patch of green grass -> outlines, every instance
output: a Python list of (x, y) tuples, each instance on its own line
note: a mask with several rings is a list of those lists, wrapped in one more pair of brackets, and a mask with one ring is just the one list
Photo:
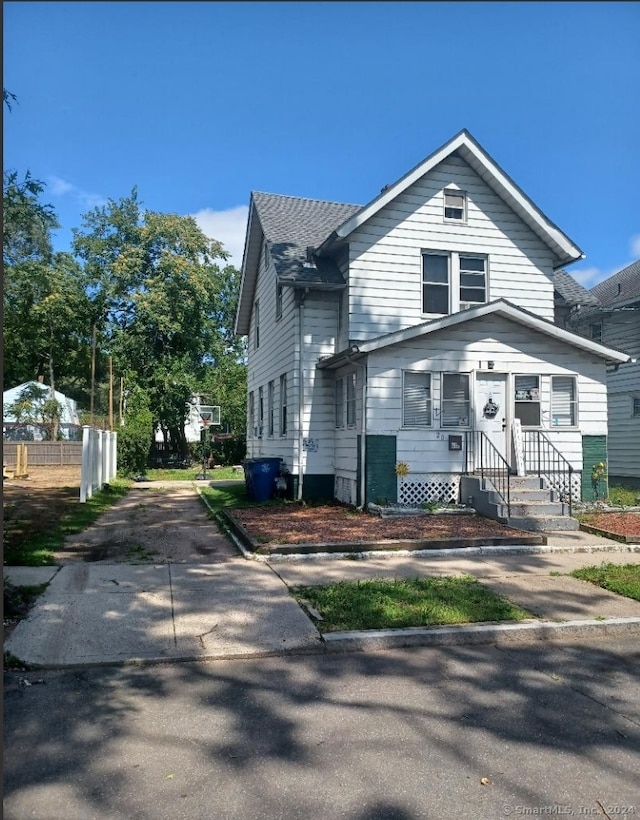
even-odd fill
[[(202, 465), (197, 463), (186, 469), (150, 469), (145, 472), (146, 478), (150, 481), (192, 481), (196, 479), (196, 476), (202, 474)], [(242, 469), (236, 470), (232, 467), (221, 467), (213, 469), (207, 468), (206, 472), (207, 480), (244, 480), (244, 473)]]
[(455, 577), (373, 580), (355, 582), (341, 582), (325, 586), (291, 588), (294, 597), (308, 601), (319, 611), (324, 620), (318, 624), (321, 631), (381, 629), (429, 625), (446, 625), (494, 621), (515, 621), (533, 617), (529, 613), (517, 607), (506, 599), (485, 588), (473, 577), (466, 575)]
[(219, 488), (213, 487), (206, 487), (202, 488), (201, 493), (205, 496), (211, 507), (214, 511), (227, 507), (249, 506), (252, 505), (247, 498), (246, 488), (244, 483), (235, 486), (223, 487)]
[(66, 536), (85, 530), (119, 499), (126, 495), (131, 485), (128, 479), (114, 479), (103, 489), (97, 492), (82, 505), (79, 501), (66, 516), (51, 526), (48, 532), (26, 536), (17, 547), (5, 547), (4, 556), (4, 564), (10, 566), (43, 566), (53, 564), (53, 553), (62, 547)]
[(128, 559), (133, 563), (150, 561), (158, 554), (148, 550), (140, 544), (130, 545), (128, 552)]
[(637, 506), (637, 498), (640, 497), (640, 489), (630, 487), (622, 485), (615, 486), (609, 486), (609, 490), (608, 495), (610, 504), (614, 506)]
[(5, 577), (3, 585), (3, 616), (7, 618), (16, 619), (24, 618), (35, 601), (37, 597), (46, 590), (48, 583), (44, 583), (39, 585), (23, 585), (17, 586), (13, 584)]
[(640, 601), (640, 564), (632, 564), (620, 565), (604, 562), (598, 566), (590, 566), (575, 570), (570, 574), (575, 578), (586, 581), (618, 594)]

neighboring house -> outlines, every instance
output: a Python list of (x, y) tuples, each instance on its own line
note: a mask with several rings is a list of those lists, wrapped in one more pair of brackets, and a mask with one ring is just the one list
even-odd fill
[[(216, 430), (220, 424), (220, 406), (203, 405), (201, 396), (194, 394), (191, 398), (186, 407), (186, 414), (184, 428), (186, 442), (192, 444), (201, 442), (201, 434), (203, 429), (210, 427)], [(163, 443), (165, 438), (161, 428), (157, 427), (155, 431), (154, 440), (157, 443)]]
[[(26, 440), (39, 441), (45, 439), (45, 432), (39, 425), (31, 424), (17, 424), (15, 417), (8, 411), (9, 407), (19, 399), (22, 391), (29, 387), (37, 387), (47, 390), (46, 399), (50, 398), (50, 388), (41, 382), (30, 381), (9, 389), (3, 392), (3, 437), (7, 440)], [(63, 438), (74, 439), (80, 435), (80, 422), (77, 402), (58, 391), (54, 391), (55, 400), (60, 403), (62, 410), (59, 429)]]
[(635, 360), (609, 369), (607, 380), (608, 392), (608, 465), (610, 478), (640, 486), (640, 261), (636, 261), (597, 285), (590, 292), (596, 303), (584, 306), (569, 318), (569, 326), (576, 331), (596, 341), (619, 348)]
[[(606, 365), (624, 363), (629, 356), (553, 324), (556, 309), (570, 277), (560, 269), (583, 257), (582, 251), (533, 204), (467, 131), (462, 131), (364, 207), (255, 192), (251, 195), (235, 333), (248, 336), (248, 457), (282, 457), (295, 497), (332, 497), (357, 506), (381, 500), (404, 503), (458, 500), (461, 476), (478, 468), (481, 452), (497, 453), (515, 470), (526, 456), (526, 471), (532, 471), (531, 448), (553, 445), (573, 470), (572, 497), (591, 491), (590, 465), (607, 458)], [(395, 474), (400, 461), (409, 465), (408, 476)]]

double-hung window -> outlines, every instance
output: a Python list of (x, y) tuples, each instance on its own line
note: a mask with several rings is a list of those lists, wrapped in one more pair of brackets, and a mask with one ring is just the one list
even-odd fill
[(514, 410), (515, 418), (519, 419), (523, 427), (539, 427), (541, 423), (540, 394), (540, 377), (529, 375), (515, 375), (515, 399)]
[(423, 253), (422, 278), (422, 312), (434, 314), (448, 314), (450, 309), (450, 286), (449, 282), (450, 270), (450, 259), (448, 254)]
[(345, 395), (344, 390), (344, 378), (338, 378), (335, 383), (335, 426), (338, 428), (344, 427), (344, 409), (345, 411), (344, 399)]
[(431, 373), (405, 371), (403, 375), (403, 427), (430, 427), (432, 423)]
[(354, 372), (345, 377), (346, 383), (346, 422), (348, 427), (353, 427), (356, 423), (356, 373)]
[(551, 422), (553, 427), (573, 427), (577, 425), (577, 413), (576, 380), (574, 376), (551, 376)]
[(458, 222), (466, 222), (466, 194), (458, 190), (450, 189), (444, 191), (444, 219), (447, 223), (449, 221)]
[(288, 399), (287, 394), (287, 374), (280, 375), (280, 435), (284, 437), (287, 433), (287, 403)]
[(443, 373), (441, 387), (441, 427), (456, 427), (469, 425), (470, 392), (469, 387), (469, 375), (457, 373)]
[(634, 396), (632, 399), (632, 417), (640, 417), (640, 397)]
[(267, 418), (268, 436), (273, 438), (274, 432), (274, 382), (270, 381), (268, 384), (267, 397)]
[(460, 302), (461, 309), (469, 304), (485, 303), (486, 299), (486, 257), (462, 256), (462, 254), (459, 258), (460, 286)]

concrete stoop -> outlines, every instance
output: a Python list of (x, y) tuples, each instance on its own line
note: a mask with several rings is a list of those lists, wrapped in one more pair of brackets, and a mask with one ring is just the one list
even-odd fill
[(516, 529), (538, 532), (575, 531), (579, 530), (579, 522), (568, 514), (568, 505), (555, 498), (555, 491), (545, 486), (544, 480), (536, 476), (510, 476), (510, 497), (511, 515), (488, 478), (483, 479), (479, 476), (461, 476), (461, 498), (473, 498), (473, 506), (479, 513)]

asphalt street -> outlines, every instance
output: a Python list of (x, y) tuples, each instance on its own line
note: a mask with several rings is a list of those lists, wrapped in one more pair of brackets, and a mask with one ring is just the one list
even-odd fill
[(416, 648), (337, 655), (307, 655), (150, 666), (5, 673), (4, 722), (5, 739), (4, 816), (8, 820), (126, 820), (323, 818), (414, 820), (418, 818), (500, 818), (532, 815), (626, 817), (640, 814), (640, 649), (635, 642), (590, 639), (587, 643)]

